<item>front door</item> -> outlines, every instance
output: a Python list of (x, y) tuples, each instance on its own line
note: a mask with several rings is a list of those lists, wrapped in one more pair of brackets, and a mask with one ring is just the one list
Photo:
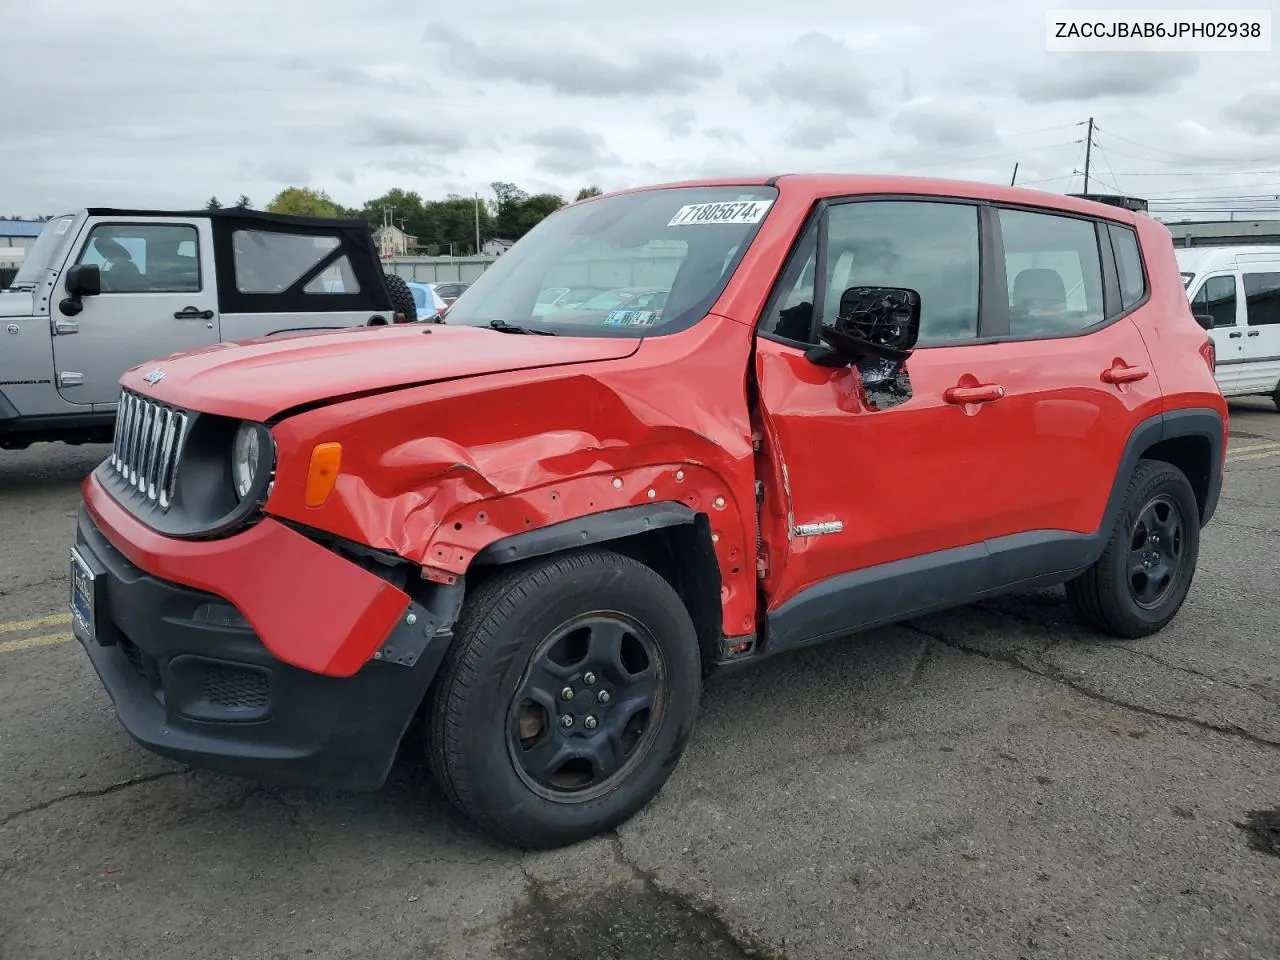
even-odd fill
[(1247, 387), (1250, 392), (1272, 394), (1280, 381), (1280, 272), (1246, 272), (1242, 276), (1246, 305), (1245, 348), (1245, 377), (1242, 387)]
[(59, 279), (50, 306), (57, 391), (69, 402), (84, 405), (116, 403), (119, 377), (132, 366), (176, 352), (213, 344), (218, 340), (217, 302), (208, 221), (180, 218), (150, 219), (96, 217), (85, 222), (67, 263), (97, 265), (101, 272), (101, 294), (82, 297), (80, 313), (68, 314), (59, 307), (65, 295), (65, 269)]
[[(1007, 467), (1010, 424), (1001, 403), (965, 402), (964, 388), (995, 384), (988, 346), (978, 344), (980, 284), (980, 206), (964, 202), (875, 200), (836, 204), (811, 225), (781, 279), (760, 328), (755, 359), (761, 411), (773, 461), (782, 470), (767, 487), (764, 512), (765, 540), (771, 552), (765, 585), (772, 611), (804, 589), (853, 571), (968, 545), (981, 544), (1023, 511), (1019, 500), (992, 495)], [(922, 303), (920, 345), (907, 364), (911, 395), (900, 403), (872, 408), (862, 392), (860, 375), (850, 367), (822, 367), (805, 358), (806, 347), (814, 341), (813, 306), (818, 301), (822, 325), (834, 322), (842, 290), (855, 285), (902, 285), (919, 291)]]
[(1208, 333), (1214, 344), (1216, 360), (1215, 376), (1224, 394), (1230, 396), (1246, 392), (1241, 383), (1246, 379), (1245, 360), (1246, 343), (1243, 300), (1238, 295), (1237, 277), (1232, 273), (1224, 272), (1207, 276), (1192, 295), (1191, 306), (1193, 314), (1213, 316), (1215, 324)]

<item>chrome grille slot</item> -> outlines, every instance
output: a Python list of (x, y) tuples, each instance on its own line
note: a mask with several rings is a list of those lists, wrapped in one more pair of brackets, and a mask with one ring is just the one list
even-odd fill
[(112, 453), (108, 461), (111, 468), (123, 481), (138, 490), (147, 500), (157, 503), (161, 510), (167, 510), (172, 505), (177, 479), (177, 466), (187, 434), (189, 419), (187, 414), (123, 390), (118, 407)]

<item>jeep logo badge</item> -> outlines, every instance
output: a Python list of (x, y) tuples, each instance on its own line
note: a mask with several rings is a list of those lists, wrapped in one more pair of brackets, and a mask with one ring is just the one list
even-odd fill
[(150, 385), (154, 385), (159, 382), (164, 378), (165, 374), (163, 370), (159, 368), (156, 368), (149, 372), (144, 376), (144, 381)]

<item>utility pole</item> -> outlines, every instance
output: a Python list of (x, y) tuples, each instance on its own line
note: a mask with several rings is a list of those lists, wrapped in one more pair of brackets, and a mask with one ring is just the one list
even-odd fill
[(1015, 161), (1015, 165), (1013, 169), (1013, 173), (1011, 178), (1010, 185), (1011, 186), (1015, 185), (1016, 179), (1019, 163)]
[(480, 256), (480, 218), (479, 214), (480, 210), (478, 193), (474, 194), (475, 200), (475, 252), (476, 256)]
[(1091, 153), (1094, 125), (1094, 117), (1089, 117), (1087, 123), (1086, 153), (1085, 157), (1083, 191), (1086, 195), (1089, 191), (1089, 180), (1091, 157)]

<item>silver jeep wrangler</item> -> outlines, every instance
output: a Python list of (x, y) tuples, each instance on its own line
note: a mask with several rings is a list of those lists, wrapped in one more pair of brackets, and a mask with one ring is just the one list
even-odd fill
[(19, 449), (37, 441), (110, 442), (121, 374), (142, 362), (207, 345), (310, 330), (415, 321), (413, 296), (399, 277), (385, 276), (365, 221), (291, 217), (235, 208), (187, 213), (136, 210), (86, 209), (49, 220), (8, 289), (0, 294), (0, 449)]

